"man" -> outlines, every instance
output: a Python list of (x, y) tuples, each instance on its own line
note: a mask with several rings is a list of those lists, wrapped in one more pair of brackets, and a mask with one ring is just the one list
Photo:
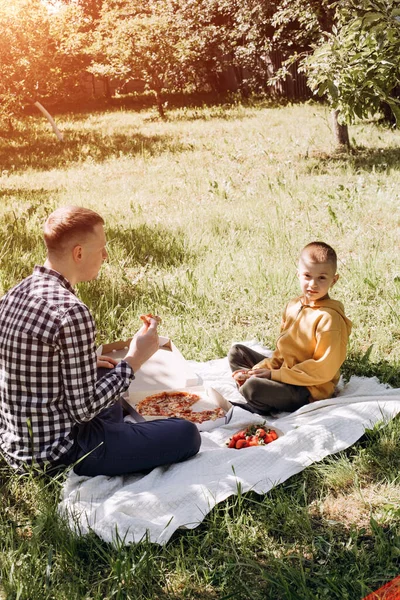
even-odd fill
[[(32, 465), (46, 471), (73, 464), (76, 473), (84, 475), (116, 475), (151, 469), (156, 466), (184, 460), (197, 453), (200, 446), (200, 437), (195, 424), (179, 419), (167, 419), (135, 424), (125, 423), (118, 399), (134, 379), (134, 374), (158, 349), (157, 321), (153, 318), (134, 336), (124, 360), (117, 365), (111, 358), (103, 357), (97, 359), (95, 349), (95, 326), (88, 308), (76, 295), (73, 288), (78, 283), (95, 279), (107, 254), (103, 218), (93, 211), (78, 206), (67, 206), (58, 209), (49, 216), (44, 226), (44, 237), (47, 249), (47, 258), (43, 266), (36, 266), (32, 275), (8, 292), (0, 301), (0, 449), (9, 465), (23, 472)], [(105, 374), (98, 379), (96, 367), (107, 367), (99, 370)]]

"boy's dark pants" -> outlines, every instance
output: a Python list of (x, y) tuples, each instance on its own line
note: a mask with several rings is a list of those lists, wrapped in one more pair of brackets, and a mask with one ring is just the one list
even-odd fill
[[(254, 412), (261, 414), (267, 414), (273, 411), (287, 411), (292, 412), (309, 402), (309, 390), (304, 386), (297, 386), (278, 382), (264, 378), (254, 377), (250, 377), (240, 388), (241, 393), (247, 401), (247, 403)], [(265, 358), (265, 356), (244, 345), (237, 344), (231, 347), (228, 356), (229, 363), (232, 371), (240, 369), (250, 369)]]

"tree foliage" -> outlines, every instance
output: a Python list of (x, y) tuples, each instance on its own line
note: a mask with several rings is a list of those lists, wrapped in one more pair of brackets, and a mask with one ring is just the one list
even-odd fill
[(90, 50), (93, 60), (89, 70), (96, 75), (111, 77), (125, 82), (134, 79), (141, 79), (157, 96), (161, 113), (162, 109), (161, 95), (164, 90), (172, 85), (178, 86), (184, 74), (184, 55), (185, 39), (180, 37), (177, 23), (174, 19), (174, 7), (172, 2), (160, 2), (156, 0), (149, 0), (145, 3), (139, 0), (104, 0)]
[[(352, 123), (357, 118), (367, 118), (381, 109), (383, 104), (389, 105), (399, 124), (398, 92), (400, 69), (399, 55), (400, 51), (400, 0), (320, 0), (281, 0), (277, 5), (272, 21), (275, 27), (274, 44), (283, 50), (287, 57), (286, 66), (296, 61), (307, 76), (308, 84), (315, 94), (327, 99), (342, 123)], [(288, 70), (284, 68), (277, 76), (285, 76)]]
[(343, 122), (351, 123), (357, 118), (367, 118), (381, 109), (383, 103), (387, 103), (395, 116), (398, 126), (400, 122), (400, 104), (396, 94), (400, 83), (400, 3), (386, 0), (364, 0), (360, 2), (347, 2), (337, 6), (338, 24), (333, 28), (331, 33), (326, 33), (324, 41), (315, 48), (313, 54), (304, 61), (310, 87), (321, 96), (326, 96), (333, 108), (339, 110), (340, 118)]
[(9, 117), (19, 111), (21, 105), (26, 98), (35, 99), (39, 96), (45, 96), (52, 91), (54, 84), (52, 73), (56, 67), (54, 58), (55, 50), (54, 40), (51, 35), (48, 14), (43, 4), (38, 0), (16, 0), (12, 2), (5, 0), (0, 0), (0, 94), (2, 113)]
[(326, 32), (331, 32), (336, 20), (336, 12), (332, 5), (332, 0), (276, 0), (271, 20), (274, 29), (273, 40), (273, 47), (281, 50), (288, 58), (298, 54), (309, 53), (313, 44), (319, 44)]
[[(236, 87), (246, 93), (267, 89), (274, 67), (271, 51), (278, 49), (289, 62), (296, 62), (307, 74), (308, 82), (314, 93), (326, 98), (343, 122), (352, 122), (356, 117), (365, 118), (386, 103), (400, 123), (398, 95), (400, 40), (400, 0), (254, 0), (114, 0), (0, 0), (0, 103), (2, 114), (14, 115), (26, 99), (42, 99), (73, 94), (79, 89), (83, 70), (124, 83), (137, 78), (156, 94), (159, 110), (163, 115), (163, 93), (185, 90), (221, 89), (227, 73), (236, 81)], [(288, 73), (283, 68), (279, 76)]]
[(57, 11), (56, 17), (41, 0), (0, 0), (0, 116), (10, 118), (18, 114), (26, 103), (49, 98), (65, 97), (69, 92), (74, 92), (79, 84), (79, 76), (85, 67), (83, 50), (84, 44), (79, 32), (78, 22), (81, 23), (82, 15), (77, 6), (72, 4)]
[(268, 46), (273, 30), (270, 22), (272, 4), (254, 0), (149, 0), (145, 3), (137, 0), (105, 0), (94, 35), (95, 40), (91, 48), (94, 58), (90, 71), (95, 74), (124, 80), (140, 79), (159, 96), (162, 92), (193, 88), (197, 90), (207, 88), (219, 90), (223, 78), (229, 69), (237, 76), (237, 85), (243, 89), (253, 90), (265, 87), (266, 81)]
[[(202, 74), (201, 82), (210, 83), (210, 74), (214, 81), (218, 81), (218, 77), (229, 69), (233, 70), (236, 76), (236, 83), (241, 90), (245, 92), (265, 89), (269, 64), (268, 56), (273, 29), (271, 22), (273, 11), (273, 3), (256, 0), (200, 0), (195, 3), (190, 0), (185, 4), (192, 7), (192, 14), (187, 16), (186, 20), (193, 34), (193, 46), (199, 74)], [(185, 11), (184, 3), (180, 2), (181, 9)]]

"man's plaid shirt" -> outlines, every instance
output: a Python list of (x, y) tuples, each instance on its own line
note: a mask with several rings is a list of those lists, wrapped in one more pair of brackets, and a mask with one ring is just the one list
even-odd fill
[(60, 274), (44, 267), (36, 266), (32, 275), (8, 292), (0, 301), (0, 449), (6, 459), (13, 467), (21, 468), (33, 462), (41, 466), (58, 461), (73, 445), (72, 430), (75, 424), (89, 421), (102, 410), (114, 404), (118, 396), (128, 388), (134, 377), (131, 367), (124, 360), (111, 372), (97, 381), (95, 338), (95, 326), (89, 310), (77, 297), (68, 281)]

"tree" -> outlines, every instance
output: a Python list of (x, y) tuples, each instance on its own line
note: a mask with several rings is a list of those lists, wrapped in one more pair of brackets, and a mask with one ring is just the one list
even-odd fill
[[(58, 11), (55, 16), (41, 0), (0, 0), (0, 117), (8, 120), (11, 126), (13, 118), (19, 116), (24, 106), (28, 103), (36, 104), (48, 119), (48, 113), (37, 103), (44, 100), (65, 97), (69, 90), (75, 89), (84, 65), (79, 51), (71, 49), (71, 33), (76, 30), (75, 24), (78, 10), (73, 6)], [(69, 38), (69, 47), (65, 42)]]
[(187, 44), (183, 31), (179, 29), (180, 24), (174, 2), (167, 0), (148, 0), (144, 3), (140, 0), (105, 0), (94, 35), (90, 51), (93, 57), (93, 61), (89, 69), (93, 74), (118, 79), (124, 82), (134, 79), (141, 79), (155, 95), (160, 116), (164, 119), (163, 96), (164, 91), (178, 88), (188, 77), (185, 52)]
[(44, 97), (52, 91), (54, 84), (52, 73), (56, 66), (54, 62), (54, 43), (50, 33), (48, 14), (43, 4), (38, 0), (16, 0), (11, 3), (7, 0), (0, 0), (0, 73), (0, 108), (2, 116), (9, 119), (20, 112), (22, 106), (28, 99), (33, 101), (40, 96)]
[(58, 3), (55, 11), (50, 13), (49, 19), (50, 25), (50, 33), (53, 39), (57, 69), (58, 79), (55, 97), (59, 99), (75, 98), (83, 93), (82, 81), (91, 62), (91, 57), (88, 53), (87, 49), (92, 39), (92, 31), (95, 25), (99, 7), (99, 0), (91, 1), (93, 2), (77, 0), (62, 4)]
[(138, 79), (144, 80), (148, 88), (155, 93), (160, 114), (164, 116), (162, 97), (165, 92), (194, 88), (198, 90), (209, 88), (219, 91), (224, 89), (223, 80), (229, 68), (234, 72), (238, 87), (244, 91), (265, 85), (266, 64), (263, 60), (267, 50), (266, 39), (273, 33), (267, 17), (270, 13), (270, 4), (257, 0), (149, 0), (145, 3), (138, 0), (105, 0), (94, 36), (95, 40), (90, 50), (94, 58), (90, 71), (95, 74), (123, 80)]
[(400, 83), (400, 3), (386, 0), (364, 0), (356, 3), (349, 2), (339, 10), (338, 25), (314, 51), (312, 55), (304, 61), (304, 67), (307, 71), (309, 85), (318, 95), (327, 97), (330, 104), (339, 115), (339, 123), (353, 123), (356, 118), (367, 118), (380, 110), (383, 102), (390, 106), (396, 120), (396, 124), (400, 126), (400, 104), (396, 94), (396, 89)]
[(273, 47), (282, 51), (288, 57), (304, 53), (309, 53), (313, 44), (317, 44), (321, 42), (325, 33), (331, 32), (336, 20), (336, 12), (332, 4), (332, 0), (275, 0), (271, 22), (274, 28)]
[[(355, 118), (365, 118), (381, 109), (383, 103), (390, 107), (398, 122), (399, 112), (396, 94), (399, 83), (399, 57), (400, 45), (399, 0), (343, 0), (339, 2), (306, 0), (281, 0), (271, 21), (276, 28), (275, 43), (286, 50), (288, 57), (287, 64), (297, 61), (307, 76), (308, 84), (315, 94), (327, 99), (332, 108), (333, 126), (336, 143), (349, 146), (348, 124), (354, 123)], [(287, 43), (285, 39), (290, 29), (296, 32), (296, 43)], [(284, 69), (278, 76), (286, 74)]]
[[(270, 78), (270, 85), (282, 79), (290, 77), (290, 67), (295, 63), (299, 72), (303, 71), (307, 72), (306, 65), (307, 58), (312, 54), (313, 50), (323, 44), (326, 37), (335, 29), (337, 21), (337, 14), (332, 0), (278, 0), (275, 9), (271, 22), (275, 29), (273, 39), (272, 47), (281, 51), (285, 57), (282, 68), (278, 69), (274, 77)], [(338, 119), (339, 111), (335, 110), (332, 114), (332, 120), (335, 142), (341, 146), (349, 146), (349, 135), (347, 125), (339, 123)]]

